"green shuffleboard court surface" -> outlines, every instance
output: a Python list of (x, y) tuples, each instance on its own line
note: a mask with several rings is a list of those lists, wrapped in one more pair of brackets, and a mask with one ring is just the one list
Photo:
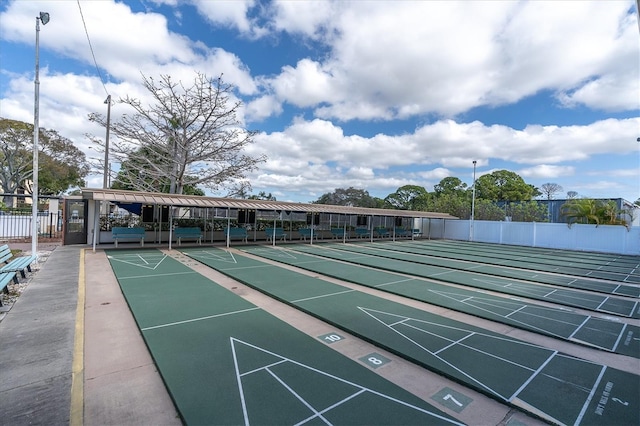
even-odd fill
[[(243, 251), (259, 256), (347, 281), (440, 306), (558, 338), (633, 357), (640, 358), (640, 339), (632, 338), (640, 336), (640, 327), (623, 323), (612, 319), (597, 318), (562, 309), (543, 306), (491, 295), (474, 290), (456, 288), (426, 280), (381, 270), (366, 268), (345, 262), (344, 252), (324, 249), (323, 246), (292, 245), (285, 248), (275, 248), (267, 246), (244, 247)], [(324, 255), (322, 257), (312, 256), (313, 252)]]
[[(458, 269), (470, 270), (491, 275), (515, 278), (535, 282), (622, 296), (640, 298), (640, 286), (627, 284), (624, 280), (628, 274), (620, 276), (620, 281), (615, 281), (572, 276), (561, 267), (553, 267), (551, 271), (544, 272), (539, 269), (540, 264), (532, 262), (526, 252), (515, 255), (511, 252), (507, 253), (491, 253), (495, 256), (500, 254), (499, 258), (466, 252), (460, 252), (461, 246), (455, 251), (447, 251), (437, 250), (441, 246), (419, 241), (394, 242), (377, 242), (368, 246), (382, 249), (410, 253), (419, 262)], [(504, 257), (512, 257), (513, 261), (505, 262)], [(602, 265), (592, 265), (594, 271)], [(563, 256), (559, 252), (554, 259)], [(633, 268), (624, 269), (633, 272)], [(640, 267), (636, 267), (639, 272)]]
[(615, 298), (600, 294), (584, 292), (572, 289), (561, 288), (524, 281), (514, 278), (508, 278), (478, 273), (474, 270), (461, 270), (440, 266), (430, 265), (426, 260), (419, 262), (409, 254), (397, 252), (379, 250), (358, 244), (319, 244), (315, 246), (305, 245), (296, 246), (297, 250), (311, 250), (318, 254), (325, 254), (317, 250), (321, 247), (355, 253), (349, 257), (344, 256), (344, 260), (359, 264), (395, 272), (400, 272), (425, 278), (429, 278), (475, 288), (479, 288), (574, 307), (580, 308), (597, 312), (635, 318), (640, 318), (640, 305), (637, 300), (623, 298)]
[(358, 424), (362, 425), (385, 424), (461, 424), (453, 418), (412, 394), (382, 378), (366, 367), (334, 351), (318, 340), (308, 336), (194, 271), (182, 263), (156, 250), (107, 251), (107, 255), (124, 295), (165, 384), (185, 424), (247, 425), (252, 424)]
[(472, 256), (484, 263), (514, 267), (529, 267), (536, 270), (578, 276), (636, 284), (640, 284), (640, 256), (606, 254), (556, 249), (551, 249), (484, 243), (455, 241), (451, 240), (443, 241), (429, 241), (421, 240), (418, 244), (429, 248), (429, 252), (433, 255), (441, 255), (450, 258), (464, 256)]
[(220, 249), (205, 249), (184, 249), (183, 253), (219, 271), (269, 295), (431, 370), (442, 374), (505, 403), (519, 407), (552, 423), (578, 425), (582, 424), (623, 425), (640, 423), (640, 376), (577, 358), (394, 302), (357, 291), (313, 277)]

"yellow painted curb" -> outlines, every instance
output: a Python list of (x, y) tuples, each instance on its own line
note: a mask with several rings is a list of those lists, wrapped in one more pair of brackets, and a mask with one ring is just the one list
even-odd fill
[(71, 402), (70, 415), (70, 426), (83, 426), (84, 402), (84, 387), (83, 383), (84, 379), (84, 318), (85, 296), (85, 250), (80, 250), (80, 259), (78, 283), (78, 295), (76, 315), (74, 346), (72, 369)]

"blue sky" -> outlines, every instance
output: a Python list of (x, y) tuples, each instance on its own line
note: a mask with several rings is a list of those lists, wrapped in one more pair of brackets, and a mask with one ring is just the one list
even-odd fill
[[(109, 93), (115, 99), (128, 95), (145, 100), (140, 75), (156, 77), (166, 73), (190, 83), (196, 70), (234, 85), (243, 106), (240, 117), (246, 127), (259, 132), (249, 152), (268, 155), (268, 161), (248, 177), (255, 195), (262, 190), (284, 201), (310, 202), (327, 192), (351, 186), (367, 190), (373, 196), (384, 197), (404, 185), (420, 185), (430, 190), (445, 177), (454, 176), (471, 185), (473, 176), (473, 160), (477, 160), (477, 176), (506, 168), (537, 187), (550, 182), (562, 185), (561, 199), (571, 190), (583, 197), (640, 199), (640, 80), (640, 30), (635, 1), (385, 1), (198, 1), (194, 0), (66, 1), (4, 1), (0, 3), (0, 116), (33, 123), (35, 18), (41, 10), (50, 13), (51, 21), (40, 32), (40, 126), (58, 130), (91, 157), (100, 157), (84, 134), (103, 136), (104, 130), (87, 121), (90, 112), (107, 113), (103, 101)], [(89, 177), (89, 186), (102, 187), (102, 176), (98, 173)], [(112, 121), (124, 111), (115, 103), (112, 108)], [(82, 16), (95, 54), (96, 68), (88, 43)]]

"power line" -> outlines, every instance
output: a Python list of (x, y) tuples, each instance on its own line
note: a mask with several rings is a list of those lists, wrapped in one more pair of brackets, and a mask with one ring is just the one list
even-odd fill
[(105, 82), (99, 67), (98, 66), (90, 39), (86, 24), (80, 3), (80, 0), (77, 0), (77, 2), (82, 20), (90, 49), (93, 58), (94, 64), (106, 94), (109, 96), (110, 95), (106, 88)]

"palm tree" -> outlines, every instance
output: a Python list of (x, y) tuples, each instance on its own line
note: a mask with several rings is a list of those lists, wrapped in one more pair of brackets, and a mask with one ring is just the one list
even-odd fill
[(568, 201), (561, 206), (561, 215), (565, 217), (570, 225), (576, 223), (602, 225), (619, 225), (628, 226), (627, 221), (621, 217), (627, 212), (618, 208), (615, 202), (611, 200), (607, 201), (585, 198), (581, 199), (572, 199)]

